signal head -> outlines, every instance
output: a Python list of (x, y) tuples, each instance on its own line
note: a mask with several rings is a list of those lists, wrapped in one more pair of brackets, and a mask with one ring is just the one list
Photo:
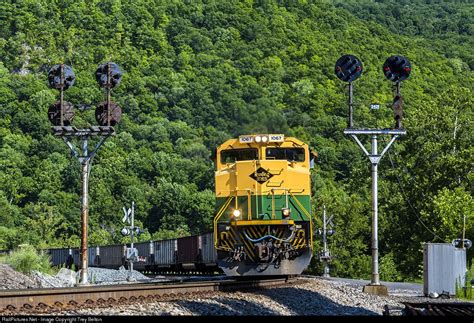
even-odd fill
[(123, 74), (119, 67), (116, 63), (110, 62), (106, 62), (108, 63), (101, 64), (96, 71), (96, 80), (100, 87), (111, 88), (117, 86), (120, 82)]
[(335, 66), (335, 70), (336, 76), (340, 79), (345, 82), (352, 82), (359, 78), (363, 70), (361, 61), (356, 57), (352, 55), (342, 55), (337, 61)]
[(73, 71), (71, 67), (67, 65), (61, 64), (57, 64), (50, 69), (48, 73), (48, 82), (50, 87), (54, 89), (61, 90), (61, 89), (66, 90), (74, 84), (75, 80), (75, 76)]
[(399, 55), (395, 55), (388, 58), (385, 62), (383, 66), (383, 71), (385, 76), (391, 81), (395, 82), (399, 82), (404, 80), (408, 78), (411, 72), (411, 65), (408, 59), (404, 57)]
[[(97, 105), (95, 112), (95, 116), (98, 123), (102, 126), (109, 126), (107, 125), (114, 126), (116, 125), (120, 122), (121, 118), (122, 111), (120, 107), (116, 104), (112, 102), (110, 102), (110, 114), (108, 111), (108, 107), (107, 102), (102, 102)], [(109, 117), (110, 115), (110, 121), (109, 119), (108, 121)]]
[[(64, 101), (62, 111), (61, 109), (61, 105), (59, 100), (51, 105), (48, 110), (48, 118), (53, 125), (54, 126), (70, 126), (75, 115), (73, 106), (70, 102)], [(63, 124), (61, 124), (61, 112), (63, 115)]]

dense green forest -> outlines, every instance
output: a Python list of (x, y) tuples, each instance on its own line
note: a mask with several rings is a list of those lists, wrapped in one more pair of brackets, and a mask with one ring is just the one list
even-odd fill
[[(370, 221), (371, 215), (370, 164), (354, 141), (342, 134), (347, 124), (347, 86), (334, 76), (334, 64), (343, 53), (359, 56), (365, 68), (362, 77), (354, 83), (356, 127), (393, 127), (393, 85), (383, 77), (382, 66), (386, 58), (397, 53), (411, 60), (412, 76), (402, 84), (407, 135), (398, 140), (379, 164), (379, 235), (381, 278), (392, 280), (413, 279), (421, 275), (422, 242), (448, 242), (461, 236), (463, 216), (467, 217), (466, 236), (474, 239), (473, 163), (473, 59), (474, 5), (463, 1), (278, 1), (94, 0), (0, 0), (0, 232), (0, 249), (12, 248), (23, 242), (40, 247), (79, 246), (80, 226), (80, 167), (64, 142), (52, 135), (47, 117), (48, 106), (58, 99), (58, 92), (47, 87), (47, 71), (58, 62), (72, 66), (76, 75), (76, 84), (65, 92), (65, 99), (74, 104), (97, 105), (104, 97), (93, 76), (98, 64), (114, 60), (124, 72), (123, 80), (112, 95), (124, 112), (115, 136), (107, 140), (93, 161), (90, 186), (90, 245), (121, 242), (121, 208), (135, 200), (138, 223), (147, 230), (140, 240), (176, 237), (208, 231), (212, 228), (214, 193), (212, 151), (229, 137), (256, 132), (282, 133), (300, 138), (318, 152), (318, 162), (312, 176), (315, 225), (320, 226), (323, 203), (335, 219), (336, 234), (329, 239), (334, 257), (330, 273), (335, 276), (370, 278)], [(93, 109), (75, 113), (75, 126), (96, 124)], [(321, 266), (315, 257), (309, 272), (320, 272)], [(382, 104), (378, 111), (368, 108), (374, 102)]]

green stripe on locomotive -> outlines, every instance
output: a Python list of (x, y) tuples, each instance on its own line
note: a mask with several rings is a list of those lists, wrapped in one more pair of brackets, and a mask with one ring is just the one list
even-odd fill
[[(272, 195), (266, 194), (268, 195), (251, 195), (251, 220), (272, 220), (272, 215), (273, 204), (274, 202), (275, 213), (274, 211), (275, 219), (279, 220), (283, 219), (281, 209), (286, 206), (286, 195), (275, 195), (272, 202)], [(311, 197), (308, 195), (288, 195), (288, 206), (291, 210), (290, 218), (284, 218), (287, 219), (292, 219), (296, 221), (311, 221), (306, 214), (311, 214)], [(237, 202), (238, 208), (242, 213), (240, 220), (248, 220), (248, 196), (239, 196)], [(218, 222), (230, 222), (232, 212), (235, 208), (235, 197), (233, 197), (231, 202), (220, 218)], [(229, 197), (216, 197), (216, 215), (220, 210), (227, 201)], [(305, 209), (304, 211), (301, 207)]]

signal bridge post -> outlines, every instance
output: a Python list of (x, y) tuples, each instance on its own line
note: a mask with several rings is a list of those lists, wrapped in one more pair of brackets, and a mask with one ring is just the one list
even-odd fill
[[(372, 256), (372, 272), (370, 285), (363, 287), (365, 292), (385, 295), (388, 293), (386, 286), (382, 286), (380, 283), (379, 274), (378, 251), (378, 165), (381, 159), (398, 137), (402, 135), (406, 135), (406, 130), (400, 129), (344, 129), (344, 134), (349, 135), (353, 138), (368, 158), (371, 164), (372, 184), (372, 236), (371, 240)], [(378, 145), (377, 138), (382, 135), (392, 135), (391, 139), (387, 145), (379, 155), (378, 151)], [(359, 135), (367, 135), (371, 137), (371, 152), (369, 153), (357, 136)]]
[[(52, 129), (55, 136), (61, 137), (70, 149), (73, 156), (77, 158), (81, 166), (81, 254), (81, 271), (79, 284), (84, 285), (88, 285), (88, 230), (89, 208), (89, 180), (92, 163), (93, 158), (106, 139), (115, 134), (114, 127), (91, 127), (91, 129), (76, 129), (75, 127), (65, 126), (53, 126)], [(100, 140), (92, 151), (89, 151), (88, 143), (91, 136), (99, 136)], [(78, 151), (71, 141), (75, 137), (81, 140), (82, 151)]]
[[(60, 92), (60, 99), (51, 105), (48, 110), (48, 118), (53, 125), (51, 128), (54, 135), (62, 138), (71, 151), (73, 156), (76, 157), (81, 165), (81, 272), (79, 285), (88, 285), (88, 241), (89, 195), (89, 178), (92, 160), (95, 155), (106, 139), (115, 134), (114, 126), (120, 121), (121, 113), (121, 108), (111, 101), (111, 89), (120, 83), (122, 77), (122, 73), (119, 67), (113, 62), (109, 62), (99, 66), (96, 72), (96, 79), (100, 87), (106, 88), (106, 101), (97, 105), (95, 113), (96, 119), (100, 125), (81, 129), (71, 126), (75, 114), (73, 104), (64, 100), (64, 91), (71, 87), (75, 82), (75, 75), (71, 67), (64, 64), (58, 64), (53, 66), (48, 73), (48, 82), (50, 87)], [(89, 148), (89, 140), (94, 137), (100, 138), (94, 149), (90, 153)], [(72, 142), (73, 138), (78, 138), (81, 142), (82, 151), (78, 151)], [(85, 104), (80, 104), (77, 108), (81, 111), (87, 110), (89, 106)]]
[[(364, 286), (364, 292), (380, 295), (388, 295), (387, 286), (380, 285), (378, 259), (378, 165), (381, 159), (398, 137), (407, 133), (402, 127), (403, 111), (403, 99), (400, 93), (401, 82), (409, 77), (411, 70), (411, 65), (408, 59), (399, 55), (388, 57), (383, 66), (383, 72), (387, 79), (395, 83), (395, 94), (392, 106), (395, 122), (395, 129), (357, 129), (353, 128), (353, 121), (352, 82), (356, 80), (362, 73), (362, 63), (358, 58), (352, 55), (342, 55), (336, 62), (335, 69), (335, 73), (338, 78), (345, 82), (349, 82), (349, 105), (348, 128), (344, 130), (344, 134), (351, 136), (368, 157), (372, 167), (371, 171), (372, 175), (372, 239), (371, 243), (372, 253), (372, 275), (371, 284)], [(378, 145), (377, 138), (382, 135), (392, 135), (391, 139), (387, 145), (379, 155), (378, 151)], [(357, 136), (359, 135), (367, 135), (371, 137), (371, 152), (369, 153)], [(372, 104), (370, 109), (379, 109), (379, 104)]]

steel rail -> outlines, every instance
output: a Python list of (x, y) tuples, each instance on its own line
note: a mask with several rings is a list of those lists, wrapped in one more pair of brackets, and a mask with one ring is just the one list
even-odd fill
[(448, 302), (444, 303), (436, 303), (432, 302), (426, 303), (419, 303), (401, 302), (405, 305), (404, 314), (406, 316), (474, 316), (474, 304), (465, 302), (459, 303), (452, 303)]
[(100, 303), (106, 301), (122, 301), (138, 299), (145, 299), (175, 296), (179, 297), (196, 293), (204, 293), (222, 291), (230, 291), (274, 287), (295, 281), (297, 278), (286, 277), (281, 278), (244, 280), (226, 280), (218, 281), (214, 280), (197, 282), (162, 282), (91, 286), (80, 286), (69, 288), (55, 288), (4, 290), (0, 291), (0, 313), (7, 311), (14, 311), (28, 310), (36, 308), (44, 309), (50, 307), (80, 306), (82, 304), (92, 304), (96, 302)]

